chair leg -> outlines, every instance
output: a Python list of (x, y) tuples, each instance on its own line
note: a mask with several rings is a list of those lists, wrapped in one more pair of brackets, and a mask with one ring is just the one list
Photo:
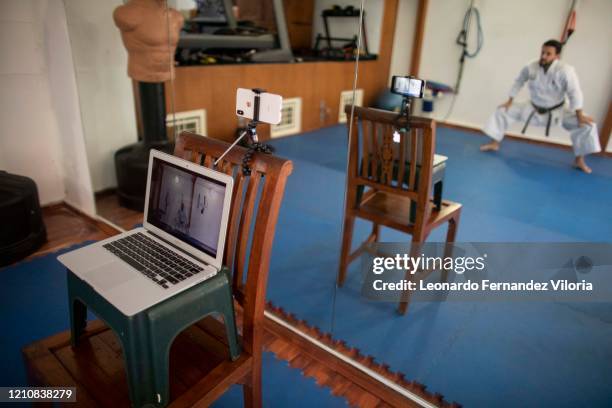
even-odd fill
[(141, 407), (146, 405), (161, 406), (167, 405), (169, 401), (169, 382), (168, 378), (169, 360), (169, 351), (168, 342), (164, 340), (162, 336), (150, 336), (143, 319), (136, 318), (124, 329), (120, 337), (123, 349), (131, 402), (133, 407)]
[[(455, 241), (459, 223), (460, 217), (460, 209), (453, 218), (448, 221), (448, 228), (446, 238), (444, 256), (445, 258), (452, 257), (453, 251), (452, 245)], [(441, 282), (447, 282), (448, 278), (448, 271), (443, 268), (441, 275)]]
[(373, 223), (372, 230), (372, 236), (374, 237), (374, 241), (372, 242), (379, 242), (380, 236), (380, 225), (376, 223)]
[(433, 200), (437, 211), (441, 210), (442, 197), (443, 189), (443, 181), (441, 180), (434, 184), (434, 190), (433, 194), (434, 200)]
[(74, 348), (77, 344), (79, 339), (85, 331), (87, 323), (86, 316), (87, 318), (87, 309), (86, 305), (79, 300), (75, 298), (70, 298), (70, 312), (71, 338), (71, 344)]
[(350, 255), (355, 217), (351, 215), (346, 215), (344, 222), (343, 234), (341, 251), (339, 271), (337, 281), (338, 286), (342, 286), (346, 278), (346, 274), (348, 266), (348, 260)]
[(238, 336), (236, 326), (232, 297), (231, 293), (231, 289), (228, 285), (227, 290), (227, 298), (224, 302), (220, 312), (223, 317), (231, 360), (234, 361), (240, 357), (241, 351), (238, 341)]
[(258, 358), (254, 357), (252, 370), (248, 380), (243, 386), (244, 403), (246, 408), (258, 408), (262, 407), (261, 371), (262, 366), (261, 355), (260, 353)]
[(132, 407), (141, 407), (147, 400), (147, 391), (154, 392), (149, 381), (147, 381), (149, 375), (142, 376), (142, 369), (141, 365), (148, 365), (145, 357), (144, 359), (140, 354), (140, 344), (137, 345), (133, 338), (126, 332), (126, 339), (122, 339), (123, 349), (130, 399)]
[(69, 311), (71, 334), (71, 344), (74, 348), (77, 344), (78, 340), (85, 331), (87, 323), (87, 306), (75, 296), (74, 284), (71, 280), (70, 272), (68, 270), (68, 291)]
[(167, 338), (157, 343), (157, 346), (151, 348), (151, 357), (153, 361), (153, 375), (155, 387), (155, 395), (157, 398), (157, 402), (159, 406), (164, 406), (168, 404), (170, 398), (169, 391), (170, 386), (169, 383), (169, 354), (171, 343)]
[(449, 220), (449, 224), (447, 232), (446, 241), (447, 243), (451, 243), (455, 242), (457, 232), (459, 224), (460, 218), (460, 209), (453, 218)]
[[(407, 312), (411, 297), (412, 291), (406, 290), (401, 293), (400, 301), (398, 307), (398, 313), (401, 315), (405, 315)], [(420, 255), (421, 245), (424, 240), (424, 236), (420, 235), (413, 235), (410, 251), (410, 257), (414, 258)], [(405, 277), (406, 280), (411, 281), (418, 281), (418, 277), (419, 271), (415, 271), (412, 275), (410, 271), (407, 271)]]
[(398, 306), (398, 312), (400, 315), (404, 315), (407, 313), (409, 302), (410, 304), (411, 291), (407, 290), (408, 291), (403, 291), (401, 295), (401, 300)]

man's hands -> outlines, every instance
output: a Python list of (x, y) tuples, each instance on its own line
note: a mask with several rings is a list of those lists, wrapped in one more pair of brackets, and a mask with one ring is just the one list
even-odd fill
[(577, 119), (580, 126), (587, 125), (588, 125), (594, 122), (593, 118), (591, 116), (584, 114), (582, 110), (576, 110)]
[(508, 110), (512, 104), (513, 100), (513, 98), (509, 98), (507, 101), (500, 105), (499, 104), (499, 108), (503, 108), (505, 111), (509, 111)]

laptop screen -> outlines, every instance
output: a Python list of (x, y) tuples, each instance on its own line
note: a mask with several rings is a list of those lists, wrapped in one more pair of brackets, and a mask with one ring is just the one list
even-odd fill
[(222, 182), (174, 165), (154, 157), (152, 164), (150, 189), (147, 218), (147, 222), (188, 244), (215, 258), (217, 254), (217, 249), (221, 225), (226, 184)]

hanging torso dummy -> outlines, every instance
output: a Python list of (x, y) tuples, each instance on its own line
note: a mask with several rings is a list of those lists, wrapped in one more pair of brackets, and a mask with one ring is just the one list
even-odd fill
[(174, 55), (179, 37), (179, 33), (184, 21), (182, 16), (177, 10), (166, 8), (165, 0), (131, 0), (126, 4), (116, 8), (113, 15), (116, 26), (120, 29), (123, 43), (128, 53), (128, 77), (141, 82), (162, 82), (170, 80), (173, 75)]
[(180, 13), (173, 9), (168, 9), (165, 0), (130, 0), (127, 4), (117, 7), (113, 14), (114, 21), (121, 32), (123, 43), (128, 53), (128, 76), (138, 82), (139, 115), (140, 135), (145, 144), (167, 142), (166, 129), (166, 110), (165, 103), (164, 82), (174, 78), (174, 55), (184, 19)]
[(113, 15), (116, 26), (120, 29), (123, 43), (128, 53), (128, 76), (138, 82), (137, 105), (140, 142), (121, 148), (115, 154), (115, 167), (117, 179), (117, 192), (120, 204), (138, 211), (143, 211), (146, 185), (149, 151), (151, 147), (171, 154), (174, 148), (167, 138), (164, 82), (171, 80), (174, 75), (174, 56), (184, 18), (175, 10), (166, 8), (166, 2), (162, 0), (130, 0), (126, 4), (116, 8)]

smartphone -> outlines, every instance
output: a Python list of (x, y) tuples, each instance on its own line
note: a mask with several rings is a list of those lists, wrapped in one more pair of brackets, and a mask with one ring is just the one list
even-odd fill
[[(282, 96), (265, 92), (259, 94), (259, 112), (258, 121), (273, 124), (277, 124), (281, 122), (282, 100)], [(254, 118), (255, 97), (256, 93), (251, 89), (238, 88), (236, 94), (236, 115), (250, 119)]]
[(397, 94), (407, 97), (422, 98), (425, 86), (425, 81), (414, 77), (408, 76), (392, 76), (391, 92)]

